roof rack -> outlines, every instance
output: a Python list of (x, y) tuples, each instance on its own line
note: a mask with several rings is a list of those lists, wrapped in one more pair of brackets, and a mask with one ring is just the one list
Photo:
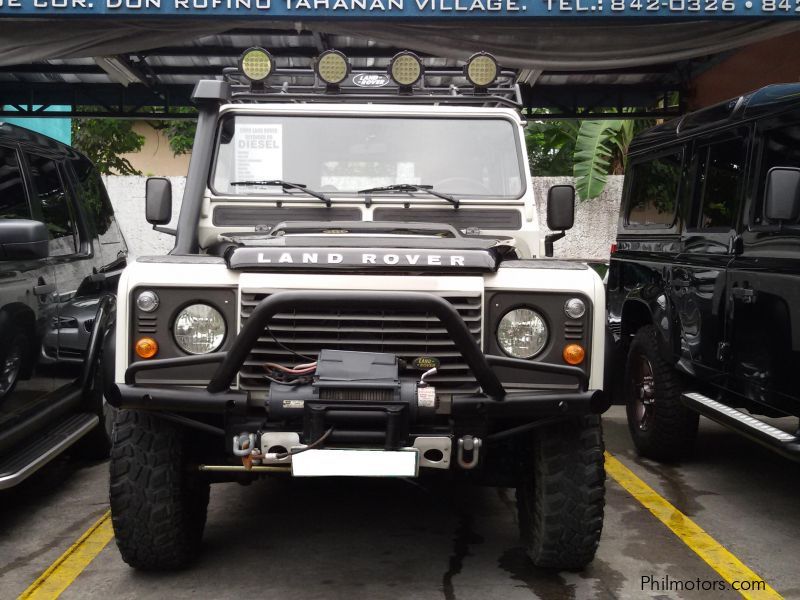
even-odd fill
[(234, 103), (294, 102), (299, 103), (331, 102), (344, 103), (402, 103), (458, 105), (492, 107), (507, 107), (519, 110), (524, 108), (515, 70), (501, 69), (493, 85), (485, 89), (477, 89), (467, 81), (462, 67), (427, 67), (419, 81), (411, 87), (400, 87), (388, 77), (386, 69), (374, 68), (354, 68), (341, 85), (331, 86), (321, 82), (312, 68), (276, 68), (270, 77), (270, 81), (262, 87), (254, 86), (237, 67), (228, 67), (223, 70), (223, 80), (230, 85), (230, 101)]

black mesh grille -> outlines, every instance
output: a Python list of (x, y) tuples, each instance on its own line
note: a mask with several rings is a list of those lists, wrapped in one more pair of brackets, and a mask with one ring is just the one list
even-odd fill
[(402, 208), (376, 208), (373, 215), (375, 221), (442, 223), (449, 224), (458, 229), (474, 227), (485, 230), (520, 230), (522, 223), (520, 210), (506, 209), (475, 209), (461, 208), (457, 210), (451, 209), (425, 209), (410, 207), (408, 209)]
[(335, 207), (327, 208), (322, 206), (318, 208), (310, 207), (263, 207), (221, 206), (214, 209), (212, 219), (214, 226), (249, 226), (260, 225), (273, 226), (284, 221), (358, 221), (362, 220), (360, 208)]
[[(268, 381), (264, 377), (263, 362), (275, 362), (288, 365), (307, 361), (296, 356), (289, 349), (315, 359), (321, 349), (326, 349), (392, 353), (409, 362), (419, 356), (433, 356), (440, 360), (439, 372), (426, 380), (436, 387), (438, 393), (476, 393), (479, 388), (471, 371), (438, 318), (429, 314), (390, 310), (358, 311), (343, 307), (334, 311), (295, 311), (277, 314), (270, 322), (269, 332), (265, 331), (252, 350), (240, 372), (239, 386), (245, 390), (266, 390)], [(454, 306), (479, 344), (481, 340), (482, 299), (480, 293), (443, 292), (439, 294)], [(268, 293), (243, 291), (241, 311), (242, 325), (259, 302), (267, 297)]]

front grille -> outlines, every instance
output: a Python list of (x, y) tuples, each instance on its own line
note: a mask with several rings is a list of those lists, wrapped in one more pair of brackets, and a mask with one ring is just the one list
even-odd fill
[[(240, 389), (256, 391), (267, 389), (268, 382), (264, 377), (263, 363), (270, 362), (290, 365), (308, 361), (295, 355), (292, 351), (316, 359), (321, 349), (393, 353), (409, 363), (416, 357), (431, 356), (438, 358), (441, 363), (437, 374), (426, 379), (442, 394), (465, 394), (478, 392), (479, 388), (471, 371), (438, 318), (430, 314), (407, 311), (383, 310), (377, 308), (373, 311), (349, 310), (345, 307), (338, 310), (296, 311), (277, 314), (252, 349), (239, 373)], [(477, 343), (481, 343), (482, 298), (480, 293), (438, 292), (440, 296), (450, 302), (461, 316)], [(242, 291), (241, 319), (243, 326), (257, 304), (270, 294), (263, 292)]]

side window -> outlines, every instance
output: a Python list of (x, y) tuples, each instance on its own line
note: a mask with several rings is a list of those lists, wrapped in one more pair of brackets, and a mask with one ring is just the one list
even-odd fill
[(695, 227), (701, 229), (727, 230), (735, 226), (738, 207), (745, 175), (746, 141), (740, 138), (698, 148), (697, 154), (698, 159), (694, 192), (696, 220), (694, 222)]
[(791, 167), (800, 168), (800, 124), (794, 124), (768, 131), (764, 133), (762, 155), (758, 173), (758, 191), (755, 201), (754, 224), (763, 224), (764, 220), (763, 213), (763, 199), (766, 186), (766, 177), (769, 170), (774, 167)]
[(72, 254), (77, 251), (77, 231), (74, 214), (67, 197), (58, 169), (57, 161), (47, 158), (32, 154), (27, 154), (36, 195), (41, 207), (44, 222), (50, 232), (50, 256), (60, 256)]
[(651, 226), (669, 227), (673, 224), (681, 179), (682, 163), (682, 152), (678, 151), (632, 165), (630, 172), (632, 179), (629, 197), (626, 225), (634, 227)]
[(17, 152), (13, 148), (0, 147), (0, 219), (29, 219), (31, 216), (23, 181)]
[(120, 238), (114, 219), (114, 214), (112, 206), (99, 173), (88, 159), (81, 157), (70, 160), (77, 179), (77, 193), (79, 200), (89, 216), (102, 243), (118, 243)]

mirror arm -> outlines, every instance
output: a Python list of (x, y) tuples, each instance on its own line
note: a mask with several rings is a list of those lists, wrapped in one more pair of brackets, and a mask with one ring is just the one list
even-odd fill
[(177, 235), (177, 230), (174, 228), (170, 228), (162, 226), (157, 225), (153, 225), (153, 230), (159, 232), (176, 237)]
[(559, 233), (545, 235), (545, 257), (553, 257), (554, 253), (554, 248), (553, 246), (554, 242), (564, 238), (566, 234), (565, 230), (563, 230)]

